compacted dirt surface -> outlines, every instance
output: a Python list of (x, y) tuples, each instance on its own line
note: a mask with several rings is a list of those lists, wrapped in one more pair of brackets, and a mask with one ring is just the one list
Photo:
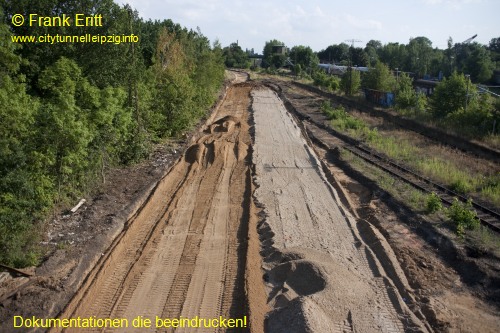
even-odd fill
[[(0, 332), (278, 332), (495, 332), (500, 326), (494, 306), (473, 295), (474, 290), (460, 282), (461, 277), (411, 226), (414, 216), (401, 214), (376, 198), (373, 188), (359, 182), (324, 151), (309, 141), (305, 123), (298, 121), (275, 92), (261, 83), (246, 82), (247, 74), (229, 71), (231, 83), (204, 124), (187, 139), (159, 149), (148, 163), (126, 170), (118, 170), (107, 181), (101, 192), (87, 201), (77, 213), (56, 215), (48, 227), (46, 245), (54, 249), (41, 266), (20, 277), (13, 272), (0, 274)], [(15, 315), (29, 320), (35, 318), (82, 319), (115, 319), (121, 321), (120, 327), (67, 328), (13, 327)], [(211, 328), (200, 325), (201, 319), (211, 320)], [(177, 319), (185, 319), (183, 326), (172, 322)], [(455, 301), (455, 308), (446, 303)]]
[[(255, 124), (254, 162), (256, 166), (255, 182), (257, 186), (254, 197), (262, 206), (266, 216), (259, 229), (265, 248), (263, 252), (270, 298), (275, 308), (268, 318), (266, 327), (269, 332), (341, 332), (345, 331), (368, 332), (402, 332), (406, 330), (426, 331), (425, 325), (408, 309), (403, 300), (410, 299), (409, 287), (390, 248), (371, 226), (351, 215), (341, 204), (335, 189), (330, 185), (322, 171), (318, 158), (302, 136), (301, 131), (275, 93), (268, 89), (254, 89), (252, 93)], [(383, 264), (378, 257), (376, 251), (383, 251), (385, 255)], [(369, 243), (376, 243), (376, 248), (370, 248)]]

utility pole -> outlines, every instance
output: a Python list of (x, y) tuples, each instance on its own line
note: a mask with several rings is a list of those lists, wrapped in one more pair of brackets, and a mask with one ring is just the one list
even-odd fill
[(358, 42), (362, 42), (361, 40), (351, 39), (349, 40), (345, 40), (346, 42), (350, 42), (351, 44), (351, 46), (349, 50), (349, 68), (348, 66), (349, 74), (349, 82), (346, 94), (349, 96), (353, 95), (352, 94), (352, 50), (354, 47), (354, 43)]
[(466, 97), (465, 102), (465, 110), (463, 111), (467, 112), (467, 108), (469, 93), (469, 89), (470, 75), (468, 74), (466, 74), (465, 77), (467, 81)]

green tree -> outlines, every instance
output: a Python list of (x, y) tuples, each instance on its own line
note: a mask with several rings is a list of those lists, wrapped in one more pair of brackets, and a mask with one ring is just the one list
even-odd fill
[(409, 43), (406, 48), (407, 49), (406, 68), (410, 71), (416, 73), (418, 77), (422, 77), (425, 74), (429, 73), (433, 52), (432, 43), (428, 38), (424, 37), (418, 37), (414, 38), (411, 38)]
[(329, 46), (324, 50), (318, 52), (318, 57), (322, 62), (329, 63), (339, 63), (343, 61), (347, 61), (349, 58), (349, 46), (345, 42), (340, 44), (334, 44)]
[(491, 58), (495, 65), (495, 68), (500, 68), (500, 37), (496, 37), (498, 38), (492, 38), (489, 43), (488, 48), (488, 49), (491, 53)]
[[(32, 89), (37, 89), (36, 83), (41, 72), (46, 68), (62, 57), (75, 60), (91, 82), (101, 88), (110, 85), (120, 85), (127, 77), (127, 64), (130, 64), (130, 58), (123, 56), (130, 51), (131, 44), (97, 43), (25, 43), (19, 53), (26, 61), (22, 69)], [(130, 7), (122, 8), (112, 0), (94, 0), (78, 1), (44, 0), (38, 1), (18, 0), (16, 1), (3, 1), (2, 5), (8, 17), (14, 14), (22, 14), (26, 16), (33, 13), (43, 16), (53, 16), (57, 13), (81, 13), (87, 15), (102, 14), (104, 18), (102, 27), (78, 27), (74, 25), (67, 27), (46, 27), (40, 26), (32, 27), (26, 24), (18, 27), (10, 26), (15, 35), (28, 35), (39, 36), (47, 34), (76, 35), (92, 34), (97, 35), (130, 34), (132, 29), (137, 33), (138, 14), (133, 12)]]
[(343, 75), (341, 79), (340, 85), (341, 89), (345, 92), (345, 94), (349, 96), (357, 93), (361, 86), (361, 81), (360, 72), (357, 70), (350, 68), (348, 68), (348, 69)]
[(493, 74), (494, 66), (490, 56), (490, 52), (484, 46), (474, 43), (473, 48), (469, 56), (465, 61), (464, 73), (471, 75), (471, 79), (475, 82), (486, 82), (490, 80)]
[(309, 69), (310, 72), (317, 70), (319, 62), (318, 56), (314, 53), (310, 47), (301, 45), (292, 47), (289, 53), (289, 56), (294, 65), (299, 65), (303, 69)]
[(396, 96), (395, 101), (396, 99), (396, 107), (399, 109), (406, 109), (412, 107), (416, 105), (417, 98), (416, 93), (413, 87), (412, 80), (406, 73), (402, 73), (398, 75)]
[(456, 112), (465, 107), (465, 103), (467, 102), (469, 106), (476, 100), (469, 97), (475, 95), (476, 89), (464, 75), (454, 72), (451, 77), (445, 79), (437, 85), (432, 96), (431, 95), (430, 103), (431, 109), (435, 117), (440, 118), (444, 117), (449, 114)]
[(352, 65), (355, 66), (364, 67), (368, 66), (369, 62), (369, 58), (366, 52), (361, 48), (358, 48), (352, 47), (349, 49), (350, 55), (350, 60)]
[(375, 65), (379, 59), (379, 54), (382, 48), (382, 44), (380, 41), (376, 40), (370, 40), (366, 45), (365, 49), (364, 50), (367, 55), (369, 62), (368, 66), (375, 66)]
[(380, 51), (379, 50), (380, 56), (380, 60), (391, 68), (397, 68), (400, 70), (411, 70), (405, 67), (405, 64), (407, 57), (408, 52), (404, 44), (394, 43), (389, 43), (384, 45)]
[(286, 54), (280, 53), (274, 53), (273, 48), (280, 46), (284, 46), (285, 44), (278, 40), (274, 39), (265, 43), (263, 51), (263, 57), (262, 66), (265, 68), (272, 66), (275, 68), (279, 68), (283, 66), (286, 59)]
[(86, 182), (85, 176), (88, 166), (88, 146), (92, 139), (93, 133), (89, 130), (88, 116), (77, 104), (77, 95), (86, 87), (86, 81), (82, 75), (81, 69), (73, 60), (62, 58), (53, 65), (49, 67), (40, 74), (39, 86), (45, 97), (37, 116), (37, 131), (38, 145), (37, 150), (43, 158), (45, 170), (50, 170), (50, 175), (54, 177), (60, 199), (73, 187), (83, 187)]
[(23, 75), (19, 74), (19, 70), (22, 60), (15, 52), (19, 45), (11, 43), (9, 29), (2, 21), (3, 15), (0, 7), (0, 156), (0, 262), (8, 265), (21, 266), (34, 265), (37, 261), (37, 253), (33, 243), (40, 238), (34, 233), (33, 221), (40, 218), (40, 213), (51, 204), (50, 185), (38, 166), (33, 159), (33, 149), (34, 113), (38, 106), (38, 101), (27, 94)]
[(388, 66), (379, 61), (377, 61), (374, 67), (364, 74), (363, 79), (363, 84), (365, 88), (371, 89), (388, 92), (393, 91), (396, 85), (396, 80), (391, 72), (388, 67)]
[(237, 43), (232, 43), (230, 46), (223, 49), (223, 54), (225, 58), (225, 63), (226, 67), (233, 68), (248, 68), (250, 64), (249, 57), (248, 59), (248, 54), (244, 51), (242, 49)]

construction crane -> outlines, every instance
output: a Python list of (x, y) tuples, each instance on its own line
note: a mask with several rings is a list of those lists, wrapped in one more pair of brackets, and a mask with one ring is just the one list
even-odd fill
[(475, 34), (475, 35), (469, 38), (460, 44), (467, 44), (471, 42), (471, 41), (477, 37), (477, 34)]
[(462, 52), (464, 45), (466, 45), (468, 44), (477, 37), (477, 34), (476, 34), (471, 37), (467, 39), (461, 43), (456, 43), (454, 46), (454, 56), (451, 56), (450, 61), (450, 69), (452, 72), (454, 68), (453, 61), (456, 62), (459, 56), (459, 53)]
[(354, 43), (362, 42), (361, 40), (351, 39), (349, 40), (345, 40), (345, 42), (349, 42), (351, 43), (351, 47), (354, 47)]

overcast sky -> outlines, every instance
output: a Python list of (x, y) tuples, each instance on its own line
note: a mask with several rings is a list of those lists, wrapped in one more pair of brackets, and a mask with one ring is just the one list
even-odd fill
[(354, 45), (363, 48), (370, 39), (379, 40), (384, 44), (391, 42), (407, 43), (411, 37), (426, 36), (432, 41), (434, 47), (446, 48), (448, 37), (452, 37), (454, 42), (461, 42), (478, 33), (475, 41), (487, 45), (492, 38), (500, 37), (500, 0), (336, 0), (252, 0), (248, 1), (228, 0), (115, 0), (119, 3), (129, 3), (144, 19), (170, 19), (189, 29), (200, 27), (202, 33), (213, 42), (217, 38), (224, 47), (237, 40), (243, 49), (254, 48), (255, 52), (261, 53), (265, 42), (272, 39), (278, 39), (288, 46), (301, 45), (309, 46), (315, 51), (319, 51), (332, 44), (338, 44), (347, 40), (354, 39), (363, 41)]

